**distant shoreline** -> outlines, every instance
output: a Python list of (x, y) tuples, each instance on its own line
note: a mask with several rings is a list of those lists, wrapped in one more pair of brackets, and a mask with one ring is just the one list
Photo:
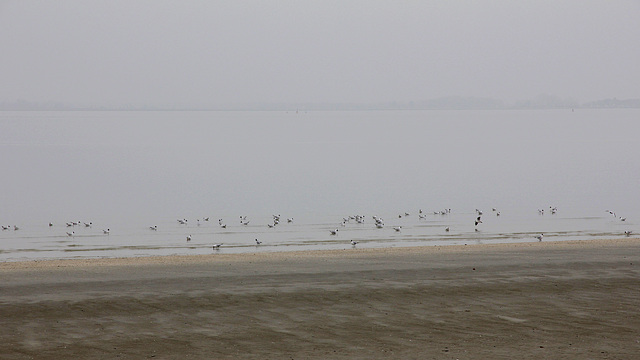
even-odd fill
[(347, 102), (343, 103), (315, 103), (311, 102), (297, 103), (248, 103), (209, 105), (169, 105), (165, 106), (140, 104), (103, 106), (99, 105), (77, 105), (65, 103), (40, 103), (21, 100), (13, 102), (0, 102), (0, 111), (287, 111), (291, 112), (320, 111), (394, 111), (411, 110), (415, 111), (434, 110), (543, 110), (580, 109), (640, 109), (640, 99), (623, 99), (611, 98), (585, 102), (551, 96), (541, 96), (533, 99), (516, 101), (512, 103), (497, 99), (477, 97), (459, 97), (453, 96), (421, 101), (397, 101), (370, 103)]

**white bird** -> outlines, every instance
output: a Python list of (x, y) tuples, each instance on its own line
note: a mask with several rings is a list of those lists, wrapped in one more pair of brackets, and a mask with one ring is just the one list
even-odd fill
[(541, 242), (543, 239), (544, 235), (542, 234), (541, 234), (537, 236), (536, 235), (536, 239)]
[(110, 233), (110, 229), (105, 229), (107, 230), (103, 230), (103, 233), (108, 235)]
[(353, 246), (357, 245), (359, 243), (353, 240), (351, 240), (350, 244)]
[(288, 223), (292, 223), (293, 222), (293, 218), (288, 218), (287, 221)]
[(226, 228), (227, 225), (223, 223), (221, 224), (220, 225), (221, 228)]
[(396, 226), (398, 227), (393, 227), (393, 228), (396, 232), (400, 232), (402, 227), (400, 226)]
[(219, 250), (219, 248), (224, 244), (220, 243), (222, 244), (215, 244), (211, 247), (215, 250)]
[(477, 226), (477, 225), (482, 223), (481, 219), (481, 215), (480, 217), (479, 215), (475, 221), (475, 226)]
[(192, 238), (191, 235), (189, 235), (186, 237), (186, 241), (191, 241)]
[(71, 237), (72, 236), (74, 235), (74, 232), (69, 233), (71, 232), (66, 232), (67, 236)]
[(621, 222), (622, 221), (626, 221), (626, 218), (624, 218), (620, 217)]
[(157, 225), (153, 225), (155, 226), (150, 226), (149, 229), (152, 230), (157, 231)]
[(330, 230), (330, 235), (337, 235), (338, 231), (338, 229), (334, 229), (336, 230)]
[(262, 241), (259, 241), (256, 237), (255, 241), (257, 245), (263, 244), (262, 243)]
[(627, 236), (630, 236), (632, 233), (632, 231), (626, 231), (623, 233)]
[(92, 222), (88, 223), (84, 223), (85, 227), (91, 227), (92, 226)]
[(52, 227), (53, 225), (53, 223), (51, 222), (49, 222), (49, 227)]
[(8, 226), (2, 226), (2, 230), (9, 230), (10, 227)]

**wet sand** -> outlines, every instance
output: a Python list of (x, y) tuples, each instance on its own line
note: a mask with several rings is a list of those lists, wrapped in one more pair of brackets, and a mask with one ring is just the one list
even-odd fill
[(640, 357), (640, 239), (596, 240), (598, 241), (378, 249), (354, 249), (289, 253), (225, 254), (223, 250), (212, 255), (126, 259), (32, 261), (0, 263), (0, 358), (5, 359), (113, 359), (376, 359), (628, 359)]

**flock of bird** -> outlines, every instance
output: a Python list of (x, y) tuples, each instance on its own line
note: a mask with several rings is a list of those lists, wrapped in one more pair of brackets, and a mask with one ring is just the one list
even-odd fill
[[(77, 233), (72, 229), (75, 227), (91, 228), (94, 223), (90, 222), (73, 221), (64, 223), (71, 231), (66, 232), (67, 237), (73, 237)], [(342, 219), (341, 226), (346, 226), (353, 221), (357, 224), (364, 224), (366, 217), (362, 215), (350, 215)], [(475, 214), (473, 222), (475, 231), (479, 231), (479, 227), (482, 223), (483, 210), (475, 209)], [(378, 216), (372, 216), (373, 224), (376, 228), (381, 229), (385, 227), (384, 219)], [(272, 215), (272, 221), (266, 225), (269, 229), (278, 226), (281, 222), (281, 215)], [(250, 221), (246, 215), (239, 216), (239, 222), (241, 226), (245, 226), (249, 225)], [(451, 213), (451, 208), (432, 212), (433, 215), (447, 215)], [(2, 225), (1, 228), (4, 231), (13, 229), (14, 231), (21, 230), (17, 225), (9, 226)], [(610, 210), (604, 210), (608, 213), (621, 221), (626, 221), (626, 217), (617, 216), (615, 212)], [(210, 221), (210, 217), (204, 217), (195, 221), (197, 226)], [(558, 211), (558, 207), (549, 206), (548, 212), (555, 215)], [(419, 209), (419, 220), (425, 220), (427, 217), (426, 213)], [(228, 227), (221, 217), (218, 221), (219, 227), (225, 229)], [(329, 235), (334, 236), (338, 236), (339, 228), (329, 230)], [(177, 219), (178, 223), (182, 225), (189, 225), (188, 219)], [(223, 243), (212, 244), (213, 250), (218, 250), (222, 247)], [(502, 213), (495, 208), (492, 208), (492, 213), (499, 217)], [(158, 231), (158, 225), (154, 225), (147, 227), (151, 231)], [(402, 232), (402, 226), (393, 226), (392, 229), (397, 232)], [(398, 215), (398, 218), (411, 216), (409, 212), (405, 212)], [(534, 238), (541, 242), (545, 235), (541, 233)], [(104, 235), (110, 235), (110, 228), (101, 230)], [(350, 239), (350, 243), (354, 248), (359, 242)], [(545, 215), (545, 209), (538, 209), (538, 215)], [(185, 237), (187, 242), (192, 241), (192, 235), (190, 234)], [(256, 246), (263, 244), (263, 242), (256, 238), (255, 241)], [(627, 229), (624, 234), (629, 237), (633, 232)], [(293, 223), (293, 217), (285, 219), (287, 223)], [(444, 232), (450, 232), (451, 228), (448, 226), (444, 228)], [(49, 222), (48, 226), (53, 228), (53, 223)]]

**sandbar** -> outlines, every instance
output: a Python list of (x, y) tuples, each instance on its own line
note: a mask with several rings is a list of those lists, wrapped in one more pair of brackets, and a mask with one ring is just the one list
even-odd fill
[(511, 359), (523, 358), (576, 359), (631, 359), (640, 355), (640, 238), (623, 238), (606, 240), (516, 243), (512, 244), (422, 247), (241, 254), (224, 254), (223, 250), (210, 255), (101, 259), (0, 262), (0, 359), (118, 358), (123, 359)]

